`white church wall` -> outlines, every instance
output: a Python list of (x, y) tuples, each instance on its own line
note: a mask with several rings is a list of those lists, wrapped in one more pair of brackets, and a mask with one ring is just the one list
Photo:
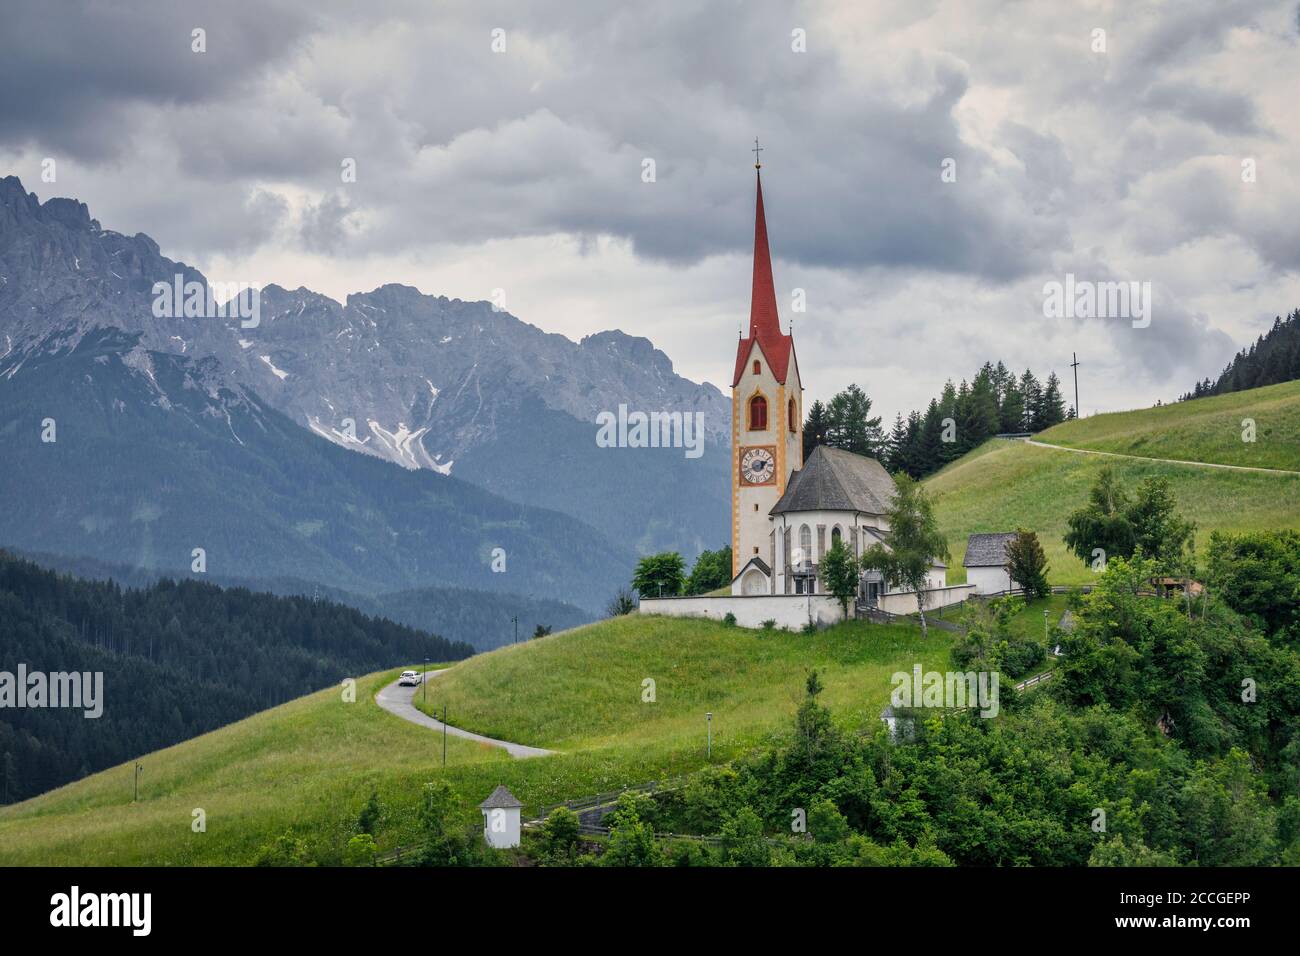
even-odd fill
[(844, 619), (840, 605), (832, 595), (768, 595), (756, 596), (734, 595), (730, 596), (641, 599), (638, 613), (680, 617), (700, 617), (721, 620), (729, 613), (734, 614), (738, 625), (749, 628), (761, 628), (764, 621), (775, 620), (775, 626), (799, 630), (811, 619), (820, 624), (832, 624)]
[[(959, 603), (977, 592), (974, 586), (968, 583), (929, 590), (926, 606), (927, 612)], [(879, 608), (889, 613), (902, 615), (915, 614), (917, 610), (916, 592), (908, 591), (891, 592), (880, 597), (878, 604)]]

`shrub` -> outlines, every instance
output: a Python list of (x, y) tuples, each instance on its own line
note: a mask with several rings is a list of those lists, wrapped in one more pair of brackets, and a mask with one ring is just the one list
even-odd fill
[(557, 807), (547, 818), (542, 827), (543, 845), (543, 853), (547, 862), (567, 862), (573, 859), (579, 839), (580, 818), (575, 812), (566, 807)]
[(620, 588), (619, 590), (606, 607), (607, 616), (614, 617), (629, 614), (636, 610), (637, 604), (631, 591), (626, 588)]
[(382, 808), (377, 796), (377, 792), (373, 790), (358, 816), (355, 829), (358, 834), (368, 834), (372, 836), (376, 833), (382, 816)]
[(260, 847), (255, 858), (254, 865), (261, 867), (293, 867), (307, 865), (307, 854), (303, 843), (287, 831), (270, 843)]
[(366, 831), (351, 838), (346, 846), (343, 859), (344, 865), (353, 867), (362, 866), (374, 866), (376, 861), (376, 846), (373, 837)]
[(727, 612), (727, 613), (722, 620), (722, 623), (727, 626), (734, 626), (737, 624), (737, 620), (733, 612)]

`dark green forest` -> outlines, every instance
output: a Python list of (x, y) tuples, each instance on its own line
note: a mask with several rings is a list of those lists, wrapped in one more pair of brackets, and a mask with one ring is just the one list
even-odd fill
[(1296, 309), (1284, 319), (1278, 315), (1268, 333), (1258, 337), (1255, 343), (1238, 353), (1214, 382), (1207, 378), (1197, 383), (1191, 392), (1180, 396), (1180, 401), (1239, 391), (1300, 379), (1300, 309)]
[(103, 581), (86, 581), (59, 574), (0, 550), (0, 670), (15, 674), (21, 662), (29, 672), (98, 671), (103, 673), (103, 716), (88, 720), (81, 710), (7, 707), (0, 712), (0, 803), (24, 799), (139, 755), (179, 742), (352, 676), (410, 663), (462, 659), (474, 649), (333, 602), (301, 596), (284, 597), (192, 581), (163, 579), (138, 589)]
[(455, 587), (429, 587), (367, 595), (287, 576), (254, 579), (215, 574), (187, 574), (183, 569), (169, 572), (128, 566), (85, 557), (61, 555), (23, 549), (10, 549), (16, 554), (44, 567), (81, 579), (112, 580), (124, 587), (143, 588), (165, 577), (181, 580), (201, 580), (225, 588), (241, 588), (285, 596), (300, 596), (325, 600), (351, 607), (371, 616), (383, 618), (471, 645), (477, 651), (486, 651), (512, 642), (516, 616), (520, 635), (531, 633), (540, 624), (560, 631), (590, 622), (594, 616), (572, 605), (551, 599)]
[(1064, 387), (1054, 371), (1042, 383), (1030, 369), (1018, 377), (1002, 363), (985, 362), (968, 383), (965, 379), (957, 386), (950, 379), (924, 411), (913, 411), (907, 416), (897, 415), (892, 428), (886, 433), (878, 416), (871, 416), (872, 401), (858, 385), (851, 385), (827, 402), (813, 401), (804, 424), (803, 447), (805, 461), (819, 443), (880, 460), (890, 472), (904, 472), (918, 479), (935, 472), (997, 434), (1040, 432), (1076, 415), (1072, 406), (1067, 408)]

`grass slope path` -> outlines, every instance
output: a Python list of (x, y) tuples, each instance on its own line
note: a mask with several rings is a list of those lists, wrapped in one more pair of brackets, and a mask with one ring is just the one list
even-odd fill
[(1130, 411), (1103, 413), (1062, 423), (1034, 437), (1053, 446), (1170, 461), (1239, 466), (1284, 472), (1300, 472), (1300, 380), (1243, 391)]
[[(792, 725), (809, 669), (817, 669), (825, 688), (822, 698), (845, 728), (876, 727), (898, 671), (949, 669), (953, 635), (935, 630), (925, 639), (912, 624), (843, 623), (811, 635), (730, 627), (714, 621), (628, 615), (504, 648), (457, 663), (427, 686), (429, 715), (447, 705), (459, 724), (486, 736), (559, 751), (545, 760), (515, 759), (497, 745), (430, 731), (379, 706), (379, 692), (398, 678), (399, 669), (358, 677), (351, 700), (334, 686), (161, 751), (143, 755), (139, 797), (135, 800), (131, 760), (20, 804), (0, 807), (0, 865), (250, 865), (264, 848), (288, 833), (328, 866), (341, 860), (359, 813), (373, 792), (384, 807), (377, 848), (383, 853), (418, 840), (418, 807), (425, 784), (444, 779), (452, 789), (461, 824), (481, 826), (478, 803), (503, 784), (530, 809), (654, 780), (674, 779), (735, 758)], [(1023, 624), (1041, 634), (1041, 609), (1035, 607)], [(206, 812), (206, 832), (192, 831), (194, 809)], [(647, 679), (654, 680), (655, 698), (647, 701)], [(423, 691), (409, 702), (422, 706)]]
[[(411, 701), (420, 688), (416, 686), (403, 687), (397, 680), (382, 688), (376, 696), (377, 705), (392, 714), (412, 723), (438, 731), (446, 729), (447, 734), (506, 750), (511, 756), (520, 759), (553, 755), (555, 751), (491, 738), (448, 725), (418, 710)], [(430, 671), (424, 674), (425, 681), (446, 673), (445, 669)]]
[(1087, 501), (1088, 494), (1102, 468), (1112, 467), (1123, 484), (1133, 490), (1145, 477), (1160, 476), (1169, 480), (1181, 514), (1197, 523), (1197, 550), (1204, 548), (1212, 531), (1241, 532), (1300, 525), (1300, 475), (1242, 468), (1202, 467), (1183, 460), (1161, 461), (1117, 453), (1117, 457), (1074, 453), (1085, 449), (1053, 446), (1043, 442), (1008, 441), (993, 439), (924, 481), (936, 498), (935, 513), (950, 550), (949, 584), (966, 578), (960, 563), (970, 533), (1008, 531), (1024, 526), (1037, 532), (1049, 562), (1048, 580), (1059, 585), (1088, 584), (1096, 579), (1089, 567), (1066, 549), (1063, 539), (1069, 515)]
[(1300, 475), (1300, 471), (1294, 470), (1177, 459), (1159, 458), (1082, 448), (1077, 448), (1029, 439), (1021, 439), (1027, 444), (1045, 448), (1082, 454), (1096, 455), (1186, 466), (1225, 469), (1252, 472), (1261, 472), (1286, 475)]

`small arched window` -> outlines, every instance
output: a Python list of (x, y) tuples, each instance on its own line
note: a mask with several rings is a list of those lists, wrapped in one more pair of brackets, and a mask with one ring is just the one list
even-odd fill
[(838, 525), (833, 528), (831, 536), (831, 543), (833, 548), (837, 544), (841, 543), (842, 539), (842, 530)]
[(799, 537), (801, 556), (801, 563), (811, 563), (812, 553), (812, 535), (810, 527), (806, 524), (800, 527)]
[(749, 429), (753, 431), (762, 431), (767, 429), (767, 401), (762, 395), (755, 395), (749, 403)]
[(753, 365), (753, 374), (757, 375), (761, 374), (761, 362), (758, 360), (754, 360)]
[(788, 419), (790, 432), (797, 433), (799, 425), (799, 420), (795, 402), (792, 397), (788, 403)]

